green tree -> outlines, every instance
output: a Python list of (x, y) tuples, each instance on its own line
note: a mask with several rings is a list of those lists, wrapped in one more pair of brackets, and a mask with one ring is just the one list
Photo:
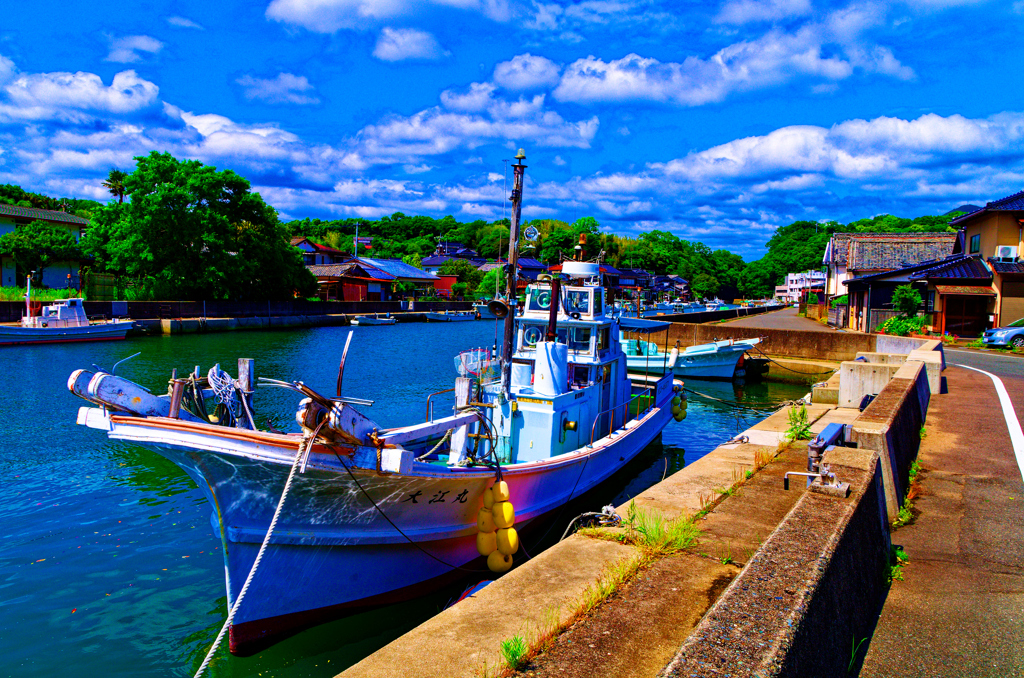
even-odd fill
[(717, 295), (720, 285), (719, 281), (714, 277), (706, 273), (700, 273), (690, 281), (690, 288), (695, 296), (703, 298), (711, 298)]
[(33, 270), (41, 274), (47, 267), (58, 261), (74, 261), (80, 258), (82, 253), (77, 242), (67, 227), (40, 220), (35, 220), (27, 224), (17, 226), (15, 230), (0, 236), (0, 254), (6, 254), (12, 257), (20, 274), (24, 275)]
[(466, 283), (467, 287), (466, 289), (475, 290), (479, 285), (485, 275), (475, 267), (467, 260), (454, 258), (443, 263), (439, 270), (439, 274), (458, 276), (457, 282)]
[(114, 168), (109, 171), (107, 180), (101, 184), (114, 196), (117, 197), (119, 203), (123, 203), (125, 194), (125, 189), (124, 182), (129, 173)]
[(248, 181), (229, 170), (219, 171), (198, 161), (179, 161), (169, 154), (154, 153), (137, 159), (137, 168), (123, 181), (131, 202), (115, 203), (99, 208), (81, 246), (95, 258), (98, 268), (128, 278), (156, 298), (261, 300), (289, 298), (295, 293), (311, 297), (316, 287), (315, 279), (303, 266), (301, 253), (289, 243), (287, 230), (279, 222), (276, 211), (250, 190)]
[(911, 318), (916, 316), (919, 309), (922, 303), (922, 298), (918, 290), (909, 285), (909, 284), (898, 286), (894, 291), (892, 299), (893, 306), (897, 310), (905, 317)]
[(502, 267), (498, 267), (490, 270), (484, 275), (480, 283), (474, 290), (473, 294), (478, 298), (482, 298), (489, 299), (494, 297), (496, 292), (503, 293), (506, 288), (506, 279)]
[(422, 269), (422, 258), (418, 253), (413, 253), (402, 257), (402, 261), (407, 264), (419, 269)]

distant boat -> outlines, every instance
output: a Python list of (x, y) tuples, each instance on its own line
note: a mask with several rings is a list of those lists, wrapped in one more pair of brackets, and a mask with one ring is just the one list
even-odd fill
[(473, 306), (475, 313), (478, 314), (481, 319), (496, 319), (497, 317), (488, 307), (488, 305), (485, 301), (484, 303), (478, 303)]
[(359, 326), (366, 325), (391, 325), (396, 324), (397, 319), (388, 315), (382, 317), (378, 314), (371, 315), (366, 315), (356, 316), (351, 320), (351, 324)]
[(432, 312), (427, 312), (425, 315), (428, 321), (453, 322), (466, 321), (475, 320), (475, 312), (455, 312), (447, 311), (442, 313)]
[(751, 348), (760, 342), (760, 338), (739, 340), (726, 340), (691, 346), (682, 351), (674, 349), (666, 354), (656, 343), (634, 339), (621, 339), (622, 348), (626, 355), (629, 370), (633, 373), (647, 372), (657, 374), (664, 374), (667, 370), (681, 377), (718, 379), (732, 379), (735, 375), (740, 358)]
[(0, 325), (0, 345), (52, 343), (85, 341), (118, 340), (124, 339), (128, 330), (135, 326), (132, 320), (116, 320), (91, 322), (86, 315), (80, 298), (56, 300), (42, 309), (41, 315), (36, 316), (26, 315), (18, 325)]

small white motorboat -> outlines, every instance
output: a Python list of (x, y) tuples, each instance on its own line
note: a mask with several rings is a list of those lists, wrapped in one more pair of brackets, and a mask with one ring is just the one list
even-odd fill
[(56, 301), (43, 307), (40, 315), (30, 315), (26, 299), (26, 314), (18, 325), (0, 325), (0, 345), (34, 344), (82, 341), (118, 340), (125, 339), (127, 331), (134, 326), (134, 321), (127, 320), (90, 321), (85, 313), (81, 298), (71, 298)]
[(352, 325), (362, 326), (365, 325), (391, 325), (396, 324), (397, 319), (388, 314), (382, 317), (379, 313), (372, 315), (364, 315), (356, 316), (350, 321)]
[(444, 312), (428, 312), (424, 314), (429, 322), (457, 322), (474, 320), (476, 316), (474, 312), (464, 312), (446, 311)]
[(621, 339), (622, 348), (627, 357), (627, 363), (631, 372), (663, 374), (669, 371), (680, 377), (716, 379), (731, 379), (735, 376), (738, 365), (745, 352), (760, 342), (760, 337), (740, 340), (731, 339), (691, 346), (681, 351), (677, 347), (666, 353), (656, 343), (635, 339)]

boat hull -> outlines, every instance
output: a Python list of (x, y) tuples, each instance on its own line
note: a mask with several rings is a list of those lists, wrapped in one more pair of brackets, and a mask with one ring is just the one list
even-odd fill
[(86, 326), (49, 328), (0, 325), (0, 345), (39, 344), (90, 341), (120, 340), (125, 338), (128, 330), (135, 324), (131, 322), (114, 322)]
[(717, 352), (690, 356), (680, 354), (675, 364), (671, 364), (665, 354), (646, 356), (628, 356), (627, 361), (630, 372), (639, 373), (664, 374), (666, 369), (679, 377), (713, 379), (733, 379), (738, 363), (746, 350), (722, 350)]
[[(247, 655), (307, 627), (360, 608), (414, 597), (468, 572), (487, 572), (476, 550), (476, 522), (484, 490), (494, 482), (494, 472), (484, 468), (452, 468), (417, 462), (410, 475), (378, 475), (374, 471), (347, 465), (342, 455), (318, 445), (313, 447), (306, 474), (297, 474), (271, 541), (232, 625), (231, 652)], [(152, 420), (117, 416), (109, 437), (143, 444), (178, 464), (196, 481), (215, 509), (211, 519), (221, 539), (224, 553), (229, 607), (233, 604), (253, 564), (282, 491), (298, 445), (297, 437), (276, 436), (269, 441), (237, 434), (220, 442), (197, 434), (190, 440), (147, 424)], [(649, 444), (670, 421), (671, 388), (659, 393), (659, 403), (610, 435), (575, 451), (546, 460), (503, 467), (503, 477), (509, 484), (518, 527), (543, 516), (607, 479)]]
[(431, 322), (455, 322), (470, 321), (475, 319), (475, 315), (472, 313), (459, 314), (433, 313), (425, 313), (426, 319)]

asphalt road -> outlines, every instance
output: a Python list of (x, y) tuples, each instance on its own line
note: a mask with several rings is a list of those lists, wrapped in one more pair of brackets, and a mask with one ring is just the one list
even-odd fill
[(904, 581), (893, 582), (859, 674), (865, 678), (912, 678), (996, 676), (1024, 676), (1024, 485), (1000, 402), (990, 377), (957, 365), (984, 370), (1000, 377), (1009, 395), (1018, 421), (1024, 409), (1024, 357), (948, 349), (946, 353), (948, 393), (933, 395), (918, 459), (921, 466), (920, 493), (914, 500), (916, 520), (892, 533), (893, 543), (902, 545), (910, 559), (904, 570)]
[(725, 323), (731, 326), (811, 331), (834, 332), (835, 330), (818, 322), (798, 315), (798, 308), (788, 307), (781, 310), (741, 318)]

